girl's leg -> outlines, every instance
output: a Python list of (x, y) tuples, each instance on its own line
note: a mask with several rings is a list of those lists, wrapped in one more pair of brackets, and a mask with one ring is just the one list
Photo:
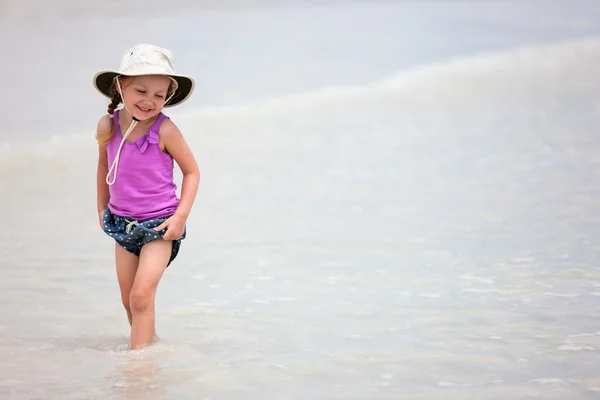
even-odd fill
[(132, 316), (130, 304), (130, 294), (133, 286), (136, 273), (138, 266), (139, 257), (129, 252), (117, 243), (115, 243), (115, 255), (117, 276), (121, 294), (122, 303), (126, 311), (130, 326), (132, 323)]
[(152, 343), (155, 335), (155, 295), (158, 284), (165, 270), (171, 255), (172, 247), (172, 241), (166, 241), (162, 239), (157, 239), (145, 244), (142, 248), (137, 271), (131, 292), (130, 301), (132, 316), (131, 348), (135, 349)]

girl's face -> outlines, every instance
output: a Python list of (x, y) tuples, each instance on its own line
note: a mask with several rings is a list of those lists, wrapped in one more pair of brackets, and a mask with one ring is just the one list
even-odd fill
[(123, 100), (128, 110), (137, 118), (141, 121), (147, 120), (158, 115), (162, 110), (168, 96), (168, 92), (172, 81), (165, 76), (159, 75), (142, 76), (127, 78), (121, 80), (121, 85), (123, 93)]

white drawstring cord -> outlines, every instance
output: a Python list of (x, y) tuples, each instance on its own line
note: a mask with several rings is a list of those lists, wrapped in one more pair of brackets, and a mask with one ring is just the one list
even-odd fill
[(178, 88), (178, 82), (174, 79), (170, 77), (168, 77), (172, 82), (174, 87), (172, 91), (171, 90), (171, 95), (166, 99), (164, 104), (167, 105), (169, 101), (173, 98)]
[(130, 220), (126, 227), (126, 233), (130, 233), (132, 229), (140, 224), (137, 220)]
[[(130, 126), (123, 138), (120, 144), (111, 167), (108, 172), (106, 179), (106, 183), (109, 185), (113, 185), (116, 181), (116, 178), (121, 149), (126, 139), (131, 132), (137, 124), (138, 120), (134, 117)], [(114, 172), (112, 181), (110, 178), (111, 173), (113, 170), (114, 167)], [(116, 120), (115, 123), (119, 123)]]

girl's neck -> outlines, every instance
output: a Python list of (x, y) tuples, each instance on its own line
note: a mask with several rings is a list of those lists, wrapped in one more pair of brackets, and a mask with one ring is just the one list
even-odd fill
[[(119, 120), (128, 126), (132, 123), (133, 119), (133, 117), (127, 109), (123, 108), (119, 110)], [(148, 127), (152, 125), (157, 119), (159, 117), (160, 113), (159, 114), (153, 117), (146, 120), (141, 121), (141, 119), (137, 124), (137, 126), (145, 127), (148, 126)]]

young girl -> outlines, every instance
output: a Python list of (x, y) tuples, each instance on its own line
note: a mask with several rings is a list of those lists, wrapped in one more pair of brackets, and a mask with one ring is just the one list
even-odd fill
[[(155, 294), (162, 274), (178, 254), (181, 243), (186, 234), (186, 221), (195, 198), (199, 183), (199, 170), (193, 155), (179, 129), (162, 111), (164, 107), (171, 107), (186, 101), (194, 90), (194, 81), (191, 77), (175, 74), (173, 67), (173, 55), (169, 50), (143, 43), (124, 53), (119, 71), (101, 71), (94, 76), (94, 87), (111, 100), (107, 113), (98, 121), (96, 137), (99, 144), (99, 155), (97, 173), (97, 202), (99, 222), (105, 233), (115, 240), (115, 261), (122, 302), (126, 310), (131, 328), (131, 348), (135, 349), (152, 343), (155, 338)], [(181, 198), (177, 198), (173, 174), (173, 160), (177, 163), (183, 174)], [(124, 107), (117, 111), (117, 106), (122, 103)]]

